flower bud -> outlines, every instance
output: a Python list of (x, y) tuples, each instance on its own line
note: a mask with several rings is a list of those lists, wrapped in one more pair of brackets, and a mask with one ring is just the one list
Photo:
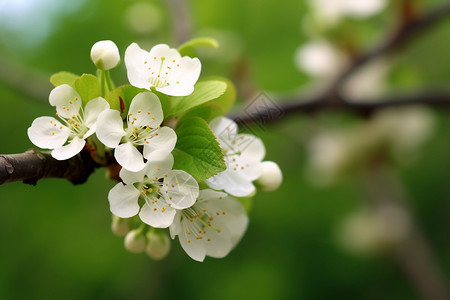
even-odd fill
[(114, 234), (118, 236), (123, 236), (128, 233), (131, 229), (131, 227), (132, 225), (130, 220), (121, 218), (114, 215), (112, 217), (111, 229)]
[(261, 163), (262, 169), (262, 175), (257, 179), (256, 183), (261, 190), (264, 191), (273, 191), (277, 189), (278, 189), (282, 182), (282, 173), (279, 167), (275, 162), (269, 161), (265, 161)]
[(90, 55), (93, 62), (97, 67), (98, 69), (105, 70), (109, 70), (117, 66), (120, 62), (120, 58), (119, 51), (115, 43), (109, 40), (106, 40), (97, 42), (92, 46)]
[(171, 247), (170, 240), (167, 234), (165, 233), (159, 233), (154, 231), (150, 231), (147, 235), (148, 243), (145, 249), (145, 250), (149, 257), (150, 257), (155, 260), (160, 260), (164, 258), (168, 255), (169, 252)]
[(136, 229), (131, 231), (126, 235), (124, 242), (124, 245), (127, 250), (133, 253), (139, 253), (144, 251), (145, 250), (146, 242), (147, 242), (145, 237), (142, 233), (140, 229)]

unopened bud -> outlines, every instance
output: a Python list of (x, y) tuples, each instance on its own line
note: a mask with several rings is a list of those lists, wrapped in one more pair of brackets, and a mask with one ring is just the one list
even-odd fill
[(97, 42), (92, 46), (90, 55), (93, 62), (97, 67), (98, 69), (105, 70), (109, 70), (115, 67), (119, 64), (120, 60), (120, 56), (119, 51), (115, 43), (109, 40), (105, 40)]
[(265, 161), (261, 163), (262, 167), (262, 175), (257, 179), (256, 183), (261, 190), (264, 191), (273, 191), (277, 189), (278, 189), (282, 182), (282, 173), (279, 167), (275, 162), (269, 161)]
[(148, 243), (145, 249), (145, 250), (149, 257), (150, 257), (155, 260), (160, 260), (166, 257), (170, 251), (171, 246), (169, 236), (165, 233), (161, 233), (153, 231), (150, 231), (147, 235)]
[(137, 229), (129, 232), (126, 236), (124, 241), (124, 245), (127, 250), (133, 253), (139, 253), (144, 251), (146, 246), (146, 242), (147, 242), (145, 237), (139, 229)]
[(111, 229), (114, 234), (118, 236), (123, 236), (129, 232), (132, 228), (131, 220), (118, 217), (114, 215), (112, 217)]

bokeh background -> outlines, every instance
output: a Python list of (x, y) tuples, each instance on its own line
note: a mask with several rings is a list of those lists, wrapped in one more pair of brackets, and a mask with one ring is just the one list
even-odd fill
[[(259, 192), (253, 200), (248, 231), (237, 248), (224, 259), (207, 258), (203, 263), (192, 261), (175, 240), (168, 258), (154, 262), (144, 254), (130, 254), (123, 248), (123, 239), (112, 234), (107, 192), (115, 183), (106, 179), (104, 170), (97, 170), (84, 185), (74, 186), (65, 180), (49, 179), (39, 181), (36, 187), (14, 182), (0, 186), (0, 299), (233, 299), (420, 299), (420, 295), (394, 250), (414, 228), (419, 228), (446, 283), (450, 277), (450, 137), (450, 112), (445, 110), (426, 110), (416, 106), (411, 112), (397, 111), (367, 118), (343, 112), (331, 112), (292, 115), (274, 124), (251, 129), (263, 139), (267, 148), (266, 159), (276, 161), (284, 172), (284, 182), (276, 192)], [(47, 99), (51, 86), (48, 79), (51, 74), (64, 70), (79, 74), (96, 72), (89, 58), (90, 47), (98, 40), (110, 39), (116, 42), (122, 54), (130, 42), (138, 42), (144, 49), (161, 42), (177, 47), (176, 23), (193, 36), (211, 36), (219, 39), (219, 50), (203, 49), (197, 53), (203, 64), (202, 76), (218, 75), (230, 78), (238, 88), (237, 107), (243, 107), (262, 92), (275, 102), (285, 99), (297, 99), (320, 89), (340, 66), (332, 63), (343, 63), (353, 54), (371, 47), (395, 29), (400, 19), (399, 0), (368, 17), (350, 16), (338, 25), (321, 23), (309, 1), (283, 0), (279, 1), (241, 0), (214, 1), (68, 0), (0, 0), (0, 154), (19, 153), (33, 147), (26, 134), (27, 129), (36, 117), (55, 113)], [(434, 27), (407, 47), (375, 64), (358, 83), (348, 88), (348, 95), (357, 99), (446, 89), (450, 79), (450, 18)], [(385, 215), (374, 202), (374, 191), (389, 199), (389, 187), (377, 184), (370, 171), (373, 161), (380, 161), (382, 177), (400, 193), (406, 205), (395, 202)], [(419, 15), (446, 1), (432, 0), (408, 1)], [(312, 51), (318, 58), (310, 58), (303, 47), (314, 41), (326, 42), (328, 46)], [(123, 64), (111, 73), (116, 83), (126, 83), (125, 68)], [(319, 61), (319, 68), (305, 66), (305, 61)], [(179, 13), (185, 17), (180, 25)]]

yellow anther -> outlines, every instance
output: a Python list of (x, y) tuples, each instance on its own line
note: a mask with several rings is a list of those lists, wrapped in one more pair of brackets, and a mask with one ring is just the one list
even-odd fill
[(209, 220), (212, 221), (215, 219), (212, 217), (210, 217)]
[(157, 208), (154, 208), (153, 211), (157, 211)]
[(174, 187), (173, 183), (172, 185), (171, 185), (173, 189)]
[(78, 97), (75, 97), (75, 101), (78, 101)]
[(216, 212), (216, 215), (220, 215), (220, 213), (218, 212)]
[(191, 243), (191, 241), (189, 240), (186, 242)]
[(172, 196), (169, 196), (169, 199), (172, 200)]
[(175, 184), (179, 184), (179, 182), (177, 180)]
[(143, 111), (139, 110), (138, 109), (137, 113), (141, 113)]
[(151, 114), (150, 110), (149, 112), (148, 110), (147, 114)]
[(222, 215), (226, 215), (226, 214), (225, 210), (223, 213), (222, 211)]
[(69, 100), (69, 103), (72, 104), (73, 104), (73, 101)]
[(163, 207), (162, 210), (162, 212), (165, 212), (166, 208), (167, 207)]
[(202, 239), (202, 236), (197, 236), (196, 239), (198, 240)]
[(165, 174), (163, 175), (166, 177), (169, 175)]
[(128, 116), (132, 116), (131, 112), (130, 114), (129, 112)]
[[(172, 206), (172, 204), (170, 203), (167, 205)], [(170, 197), (170, 199), (171, 199), (171, 198)]]
[(56, 132), (52, 131), (52, 135), (56, 134), (54, 133)]
[(176, 60), (173, 60), (174, 64)]
[(53, 123), (52, 119), (51, 121), (50, 119), (50, 123)]
[(208, 238), (207, 241), (210, 242), (211, 240), (212, 239)]
[(66, 109), (66, 106), (63, 106), (62, 109)]
[(63, 126), (60, 126), (60, 129), (63, 129)]

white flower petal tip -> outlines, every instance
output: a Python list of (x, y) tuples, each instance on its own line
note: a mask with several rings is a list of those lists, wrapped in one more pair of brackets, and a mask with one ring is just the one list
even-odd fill
[(109, 40), (104, 40), (95, 43), (92, 47), (90, 53), (91, 59), (98, 69), (105, 70), (109, 70), (117, 66), (120, 62), (120, 56), (119, 51), (115, 43)]
[(278, 165), (274, 162), (270, 161), (265, 161), (261, 163), (262, 167), (262, 175), (257, 179), (256, 184), (260, 190), (265, 191), (274, 191), (280, 187), (282, 182), (282, 174), (281, 170)]
[(255, 191), (255, 187), (252, 182), (261, 176), (262, 172), (262, 167), (261, 162), (265, 155), (265, 148), (263, 142), (258, 138), (249, 134), (238, 134), (238, 128), (235, 122), (227, 118), (221, 117), (213, 119), (210, 123), (210, 126), (216, 136), (225, 156), (225, 162), (227, 166), (226, 170), (206, 180), (207, 185), (212, 188), (218, 190), (223, 190), (234, 196), (241, 197), (247, 196)]
[(147, 235), (147, 241), (148, 239), (147, 245), (145, 249), (145, 251), (149, 257), (155, 260), (161, 260), (163, 259), (169, 254), (171, 246), (171, 242), (168, 235), (164, 233), (156, 233), (152, 231), (150, 231)]
[(175, 49), (163, 44), (156, 45), (148, 52), (140, 48), (136, 43), (132, 43), (126, 50), (125, 55), (125, 62), (129, 81), (131, 85), (149, 90), (153, 88), (162, 93), (173, 96), (186, 96), (192, 93), (194, 89), (194, 85), (197, 81), (199, 77), (201, 69), (201, 64), (198, 58), (182, 57), (179, 52)]
[(201, 190), (197, 202), (191, 207), (178, 211), (174, 222), (170, 227), (170, 232), (173, 239), (177, 234), (182, 247), (191, 258), (197, 261), (203, 261), (206, 256), (221, 258), (226, 256), (236, 245), (240, 240), (245, 232), (248, 225), (248, 218), (242, 205), (238, 200), (223, 193), (211, 190)]
[[(161, 105), (159, 98), (153, 93), (147, 92), (137, 94), (132, 100), (127, 117), (126, 128), (124, 129), (123, 121), (118, 110), (108, 110), (104, 111), (99, 115), (96, 130), (98, 139), (107, 146), (111, 148), (115, 148), (115, 157), (118, 163), (124, 168), (135, 173), (141, 170), (145, 167), (144, 157), (149, 161), (158, 160), (158, 158), (166, 155), (174, 149), (177, 140), (175, 132), (170, 127), (161, 127), (164, 117)], [(137, 148), (143, 146), (143, 155)]]
[(127, 250), (133, 253), (140, 253), (144, 251), (147, 243), (147, 241), (144, 235), (138, 230), (131, 230), (126, 236), (124, 240), (124, 245)]

